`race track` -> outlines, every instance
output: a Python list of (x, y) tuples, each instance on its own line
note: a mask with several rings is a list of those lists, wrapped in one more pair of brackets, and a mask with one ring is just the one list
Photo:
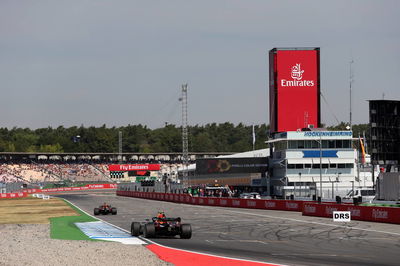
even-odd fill
[(297, 212), (274, 211), (200, 206), (189, 205), (117, 196), (108, 194), (86, 194), (82, 195), (59, 195), (92, 215), (94, 207), (106, 202), (118, 208), (118, 216), (100, 216), (99, 218), (130, 231), (130, 225), (132, 221), (143, 221), (152, 217), (159, 211), (164, 211), (168, 217), (181, 217), (183, 223), (191, 223), (193, 232), (192, 238), (188, 240), (177, 238), (173, 239), (167, 238), (150, 239), (154, 242), (171, 247), (223, 256), (290, 265), (399, 265), (400, 255), (400, 225), (385, 224), (355, 221), (348, 224), (334, 223), (329, 219), (303, 216)]

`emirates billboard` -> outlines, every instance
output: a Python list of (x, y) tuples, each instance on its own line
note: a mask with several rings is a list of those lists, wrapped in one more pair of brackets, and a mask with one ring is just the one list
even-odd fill
[(115, 165), (108, 165), (109, 171), (136, 171), (140, 172), (153, 171), (159, 171), (160, 169), (160, 164), (119, 164)]
[(319, 48), (297, 49), (283, 49), (275, 48), (270, 51), (270, 133), (290, 131), (295, 131), (301, 128), (314, 127), (319, 127), (320, 123), (320, 95), (319, 64)]

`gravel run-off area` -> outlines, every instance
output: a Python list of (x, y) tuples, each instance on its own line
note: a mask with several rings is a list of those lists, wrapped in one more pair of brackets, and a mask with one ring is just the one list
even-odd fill
[(83, 265), (172, 265), (161, 260), (154, 254), (145, 247), (141, 245), (127, 245), (115, 242), (71, 240), (50, 239), (50, 225), (46, 224), (0, 224), (0, 265), (39, 265), (75, 265), (73, 266)]

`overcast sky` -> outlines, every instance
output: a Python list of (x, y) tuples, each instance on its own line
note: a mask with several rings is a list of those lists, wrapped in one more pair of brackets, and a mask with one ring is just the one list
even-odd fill
[(137, 1), (129, 0), (30, 0), (0, 0), (0, 127), (26, 127), (33, 128), (65, 126), (122, 126), (141, 123), (152, 128), (162, 127), (165, 122), (181, 125), (180, 86), (188, 82), (189, 125), (221, 122), (269, 124), (268, 112), (268, 51), (275, 47), (321, 47), (321, 90), (329, 104), (322, 100), (322, 122), (329, 125), (336, 124), (335, 115), (339, 121), (349, 121), (349, 62), (354, 59), (353, 110), (353, 123), (368, 123), (368, 99), (400, 99), (400, 1), (330, 1), (204, 0), (200, 1), (180, 0)]

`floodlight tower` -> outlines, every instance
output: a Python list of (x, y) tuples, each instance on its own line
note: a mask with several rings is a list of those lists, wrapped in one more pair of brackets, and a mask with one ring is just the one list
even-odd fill
[(182, 148), (183, 170), (183, 179), (184, 185), (188, 186), (188, 161), (189, 157), (188, 152), (188, 120), (187, 99), (187, 90), (188, 84), (183, 84), (182, 87), (182, 95), (180, 99), (182, 103)]

